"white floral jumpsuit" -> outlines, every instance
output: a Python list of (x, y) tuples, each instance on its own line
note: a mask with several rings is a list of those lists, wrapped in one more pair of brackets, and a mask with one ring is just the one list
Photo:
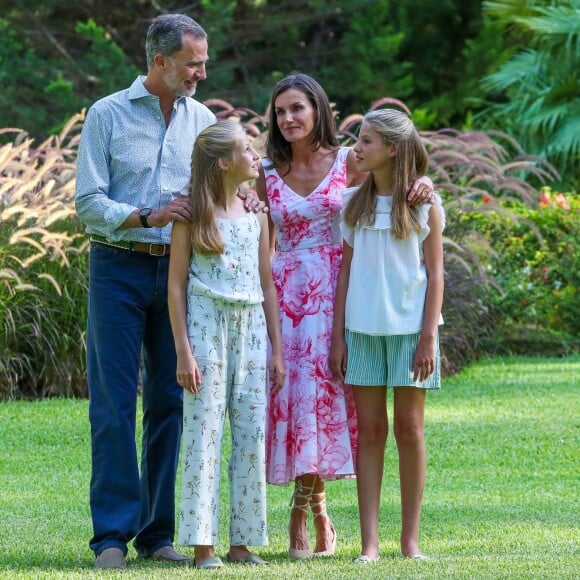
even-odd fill
[(221, 452), (226, 410), (229, 416), (232, 438), (232, 451), (229, 463), (230, 501), (230, 545), (267, 545), (265, 458), (266, 373), (267, 337), (258, 264), (260, 225), (254, 213), (248, 213), (239, 219), (216, 219), (224, 244), (224, 254), (207, 256), (193, 253), (188, 277), (187, 318), (189, 341), (201, 373), (200, 393), (184, 392), (183, 472), (178, 542), (182, 545), (217, 545), (218, 527)]

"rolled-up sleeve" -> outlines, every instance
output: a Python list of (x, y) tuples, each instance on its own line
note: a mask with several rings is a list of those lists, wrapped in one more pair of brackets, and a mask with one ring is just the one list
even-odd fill
[(115, 201), (109, 197), (110, 179), (110, 164), (109, 157), (111, 133), (111, 119), (107, 117), (106, 111), (90, 108), (84, 123), (77, 155), (75, 202), (76, 210), (80, 219), (87, 227), (87, 232), (98, 234), (112, 240), (122, 239), (122, 232), (119, 228), (136, 207), (128, 204)]
[(124, 224), (129, 216), (139, 208), (162, 209), (175, 198), (187, 195), (191, 171), (191, 158), (194, 141), (199, 132), (215, 121), (215, 116), (206, 106), (188, 97), (179, 97), (174, 101), (170, 124), (167, 124), (160, 108), (159, 97), (149, 93), (144, 86), (145, 77), (138, 77), (129, 88), (100, 99), (89, 109), (82, 132), (77, 157), (76, 210), (88, 233), (100, 235), (111, 241), (136, 241), (146, 243), (171, 243), (171, 222), (162, 227), (143, 228), (139, 227), (125, 228)]

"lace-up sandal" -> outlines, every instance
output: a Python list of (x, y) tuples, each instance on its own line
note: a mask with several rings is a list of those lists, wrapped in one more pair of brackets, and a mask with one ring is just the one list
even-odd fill
[[(314, 515), (314, 520), (320, 516), (327, 516), (325, 491), (312, 493), (309, 501), (311, 510)], [(330, 548), (322, 551), (314, 552), (314, 557), (320, 557), (333, 556), (336, 550), (337, 538), (337, 533), (331, 521), (330, 523), (330, 527), (332, 535), (332, 539)], [(318, 501), (314, 501), (315, 496), (318, 496)], [(318, 511), (314, 511), (316, 507)]]
[[(302, 480), (297, 480), (295, 486), (294, 492), (290, 501), (291, 511), (297, 509), (307, 514), (308, 514), (308, 506), (312, 496), (314, 485), (310, 488), (305, 488), (303, 484)], [(288, 554), (289, 558), (294, 559), (308, 559), (312, 558), (314, 552), (311, 548), (303, 549), (289, 547)], [(289, 521), (289, 534), (291, 537), (290, 525)], [(296, 501), (300, 499), (300, 503)]]

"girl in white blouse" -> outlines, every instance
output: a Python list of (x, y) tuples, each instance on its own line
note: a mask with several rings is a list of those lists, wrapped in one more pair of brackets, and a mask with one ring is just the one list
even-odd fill
[(404, 201), (409, 183), (426, 172), (428, 163), (427, 153), (413, 124), (406, 114), (391, 108), (369, 112), (364, 118), (355, 150), (357, 170), (370, 173), (361, 187), (344, 190), (342, 222), (344, 241), (343, 259), (337, 287), (331, 353), (331, 369), (353, 387), (358, 421), (359, 439), (356, 469), (362, 542), (362, 553), (354, 562), (367, 563), (379, 560), (378, 528), (381, 486), (388, 429), (386, 394), (388, 386), (394, 388), (394, 433), (398, 449), (402, 515), (401, 554), (405, 558), (426, 559), (419, 549), (419, 523), (425, 476), (424, 408), (426, 389), (440, 389), (440, 362), (438, 336), (443, 295), (443, 258), (442, 235), (444, 217), (440, 199), (433, 205), (410, 206)]

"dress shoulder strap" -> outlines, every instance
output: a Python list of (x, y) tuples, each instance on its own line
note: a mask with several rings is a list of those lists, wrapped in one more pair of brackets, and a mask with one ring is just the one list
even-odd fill
[(340, 147), (338, 150), (335, 160), (334, 167), (342, 165), (346, 168), (347, 160), (348, 155), (350, 150), (350, 147)]
[(265, 176), (276, 175), (274, 176), (279, 176), (272, 162), (268, 157), (264, 157), (263, 159), (262, 157), (262, 166)]

